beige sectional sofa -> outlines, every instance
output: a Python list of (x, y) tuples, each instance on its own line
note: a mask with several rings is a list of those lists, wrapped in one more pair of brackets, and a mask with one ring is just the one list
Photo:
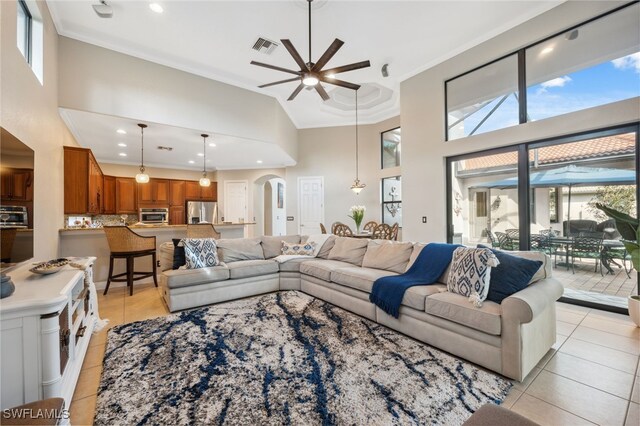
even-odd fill
[(316, 258), (291, 260), (281, 264), (272, 259), (279, 254), (282, 241), (296, 243), (301, 241), (301, 236), (286, 236), (218, 241), (221, 264), (217, 267), (192, 270), (170, 270), (170, 265), (163, 265), (160, 281), (164, 298), (170, 310), (174, 311), (281, 290), (299, 290), (509, 377), (520, 381), (531, 371), (554, 343), (556, 338), (556, 323), (555, 302), (562, 294), (563, 286), (551, 277), (551, 263), (546, 255), (536, 252), (512, 252), (520, 256), (543, 261), (543, 265), (527, 288), (505, 299), (500, 305), (486, 300), (481, 308), (474, 307), (465, 297), (446, 291), (447, 270), (440, 279), (438, 284), (412, 287), (407, 290), (402, 301), (399, 318), (392, 317), (369, 302), (369, 295), (375, 279), (404, 272), (409, 268), (425, 244), (400, 243), (337, 237), (331, 236), (324, 245)]

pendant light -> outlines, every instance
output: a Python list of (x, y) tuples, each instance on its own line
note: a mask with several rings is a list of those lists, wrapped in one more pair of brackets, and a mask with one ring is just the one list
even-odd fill
[(140, 123), (138, 125), (141, 129), (141, 160), (140, 173), (135, 176), (136, 182), (139, 183), (149, 183), (149, 176), (145, 173), (144, 160), (144, 130), (148, 125)]
[(366, 186), (366, 184), (360, 182), (358, 174), (358, 125), (358, 93), (355, 89), (355, 110), (356, 116), (355, 133), (356, 137), (355, 139), (356, 153), (355, 157), (356, 161), (356, 177), (353, 184), (352, 183), (351, 189), (355, 194), (359, 194)]
[(210, 179), (207, 177), (206, 168), (206, 138), (210, 135), (206, 134), (200, 134), (203, 138), (203, 170), (202, 177), (199, 181), (200, 186), (205, 187), (209, 187), (211, 183)]

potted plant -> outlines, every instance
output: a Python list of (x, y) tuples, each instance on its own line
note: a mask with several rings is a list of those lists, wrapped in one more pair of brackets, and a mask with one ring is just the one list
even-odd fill
[[(636, 271), (640, 271), (640, 221), (627, 214), (606, 206), (597, 202), (596, 207), (601, 210), (610, 217), (615, 220), (616, 226), (623, 239), (622, 241), (631, 258), (632, 265)], [(628, 306), (629, 314), (633, 321), (640, 327), (640, 295), (630, 295), (628, 298)]]
[(364, 217), (364, 214), (366, 210), (365, 206), (352, 206), (350, 209), (351, 213), (351, 215), (347, 216), (354, 220), (356, 227), (356, 234), (360, 234), (360, 227)]

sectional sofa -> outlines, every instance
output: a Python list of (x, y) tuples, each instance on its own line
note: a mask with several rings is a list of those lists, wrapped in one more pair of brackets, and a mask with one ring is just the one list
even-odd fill
[(551, 263), (545, 254), (537, 252), (510, 252), (519, 256), (542, 261), (543, 265), (525, 289), (503, 300), (501, 304), (485, 301), (481, 308), (474, 307), (465, 297), (446, 291), (448, 271), (441, 276), (438, 284), (412, 287), (405, 293), (398, 319), (390, 316), (369, 302), (369, 294), (376, 278), (402, 273), (408, 269), (426, 244), (357, 239), (331, 236), (314, 259), (295, 259), (280, 264), (272, 259), (280, 254), (282, 242), (299, 243), (306, 237), (288, 236), (218, 240), (218, 253), (222, 263), (215, 267), (191, 270), (181, 269), (173, 270), (169, 261), (173, 247), (162, 247), (160, 284), (165, 301), (171, 312), (281, 290), (297, 290), (311, 295), (516, 380), (522, 381), (556, 341), (556, 319), (555, 302), (562, 294), (563, 286), (551, 276)]

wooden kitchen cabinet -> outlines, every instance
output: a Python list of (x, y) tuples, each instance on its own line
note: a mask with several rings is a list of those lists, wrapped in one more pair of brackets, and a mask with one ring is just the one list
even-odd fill
[(3, 200), (8, 200), (31, 201), (33, 198), (33, 170), (27, 169), (3, 168), (0, 178), (1, 182), (0, 198)]
[(102, 212), (103, 195), (103, 174), (97, 162), (89, 149), (73, 147), (64, 147), (64, 214), (84, 214), (88, 213), (99, 214)]
[(150, 179), (149, 183), (138, 184), (138, 204), (166, 206), (169, 203), (170, 193), (170, 181), (167, 179)]
[(170, 206), (180, 206), (185, 207), (185, 188), (186, 184), (185, 181), (175, 180), (170, 180), (170, 193), (169, 202)]
[(185, 199), (188, 201), (217, 201), (217, 182), (211, 182), (211, 185), (208, 187), (201, 187), (198, 181), (186, 181), (185, 192)]
[(169, 225), (181, 225), (186, 223), (185, 208), (184, 206), (171, 206), (169, 209)]
[(116, 177), (112, 176), (104, 176), (103, 183), (103, 214), (116, 214)]
[(129, 178), (115, 177), (115, 194), (116, 214), (138, 214), (137, 205), (137, 186), (135, 178)]

